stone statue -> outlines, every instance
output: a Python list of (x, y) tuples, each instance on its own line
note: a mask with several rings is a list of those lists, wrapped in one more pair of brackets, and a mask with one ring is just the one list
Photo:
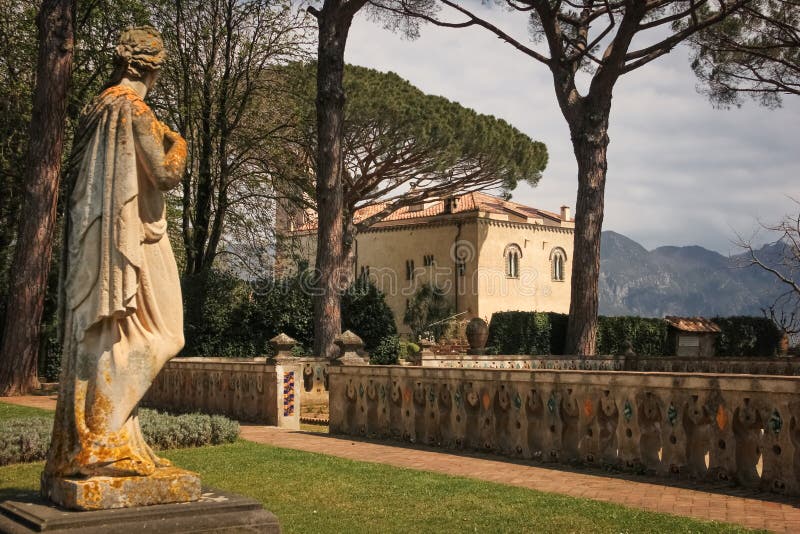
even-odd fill
[(163, 365), (183, 348), (183, 313), (178, 271), (166, 231), (164, 192), (178, 185), (184, 172), (188, 147), (182, 137), (157, 119), (143, 99), (154, 83), (165, 56), (162, 38), (154, 28), (138, 27), (124, 30), (115, 51), (115, 71), (111, 80), (83, 112), (74, 141), (65, 251), (62, 302), (63, 351), (61, 380), (52, 442), (42, 481), (43, 494), (64, 507), (89, 509), (197, 499), (185, 493), (199, 493), (199, 480), (189, 480), (194, 487), (171, 496), (163, 492), (158, 497), (108, 496), (100, 503), (73, 502), (75, 489), (66, 487), (91, 478), (128, 477), (128, 488), (163, 475), (174, 480), (177, 471), (190, 479), (195, 474), (168, 468), (169, 462), (156, 456), (142, 437), (136, 407)]

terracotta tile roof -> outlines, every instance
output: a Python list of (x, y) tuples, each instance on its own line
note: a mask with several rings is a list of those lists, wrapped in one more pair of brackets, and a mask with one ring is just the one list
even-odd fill
[(664, 318), (668, 324), (679, 330), (686, 332), (696, 332), (701, 333), (706, 332), (717, 333), (721, 332), (720, 327), (708, 319), (700, 317), (684, 317), (668, 316)]
[[(555, 213), (530, 207), (481, 192), (471, 192), (457, 196), (457, 202), (449, 213), (456, 214), (476, 211), (502, 215), (510, 215), (524, 218), (545, 219), (555, 222), (561, 222), (560, 215)], [(429, 200), (424, 203), (429, 207), (422, 209), (413, 209), (409, 206), (402, 207), (380, 220), (380, 222), (389, 222), (433, 217), (447, 214), (445, 210), (445, 200)], [(386, 207), (385, 202), (358, 209), (354, 218), (357, 223), (378, 213)], [(312, 220), (306, 224), (295, 229), (297, 231), (312, 230), (316, 228), (316, 221)]]

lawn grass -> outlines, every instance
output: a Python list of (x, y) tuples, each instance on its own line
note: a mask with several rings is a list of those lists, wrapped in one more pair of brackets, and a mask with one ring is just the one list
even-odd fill
[[(199, 472), (205, 485), (253, 497), (278, 516), (285, 533), (350, 532), (371, 532), (457, 532), (658, 533), (673, 532), (692, 533), (749, 532), (741, 527), (637, 510), (613, 504), (546, 493), (459, 477), (454, 477), (280, 448), (240, 440), (230, 445), (166, 451), (161, 453), (181, 467)], [(0, 466), (0, 501), (35, 496), (42, 463)], [(53, 412), (0, 403), (0, 420), (23, 415), (45, 415)]]
[[(693, 533), (748, 532), (743, 528), (636, 510), (617, 505), (545, 493), (497, 484), (349, 460), (241, 441), (230, 445), (168, 451), (164, 454), (182, 467), (200, 472), (204, 484), (256, 498), (278, 516), (285, 533), (445, 532), (662, 533), (670, 532)], [(42, 463), (14, 465), (0, 468), (0, 500), (29, 497), (35, 494)]]
[(52, 416), (54, 412), (49, 410), (11, 404), (0, 402), (0, 424), (4, 420), (22, 417), (37, 416)]

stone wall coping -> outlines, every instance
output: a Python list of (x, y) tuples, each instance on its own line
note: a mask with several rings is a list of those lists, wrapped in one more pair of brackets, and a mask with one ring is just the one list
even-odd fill
[(728, 391), (785, 393), (800, 394), (800, 377), (767, 375), (677, 373), (655, 372), (575, 370), (480, 369), (391, 366), (351, 366), (331, 367), (328, 373), (364, 376), (389, 376), (393, 375), (423, 379), (440, 378), (481, 381), (488, 380), (528, 383), (532, 382), (603, 386), (604, 385), (621, 387), (671, 389), (676, 387), (700, 390), (711, 390), (724, 389)]
[[(550, 360), (559, 361), (566, 360), (595, 361), (622, 361), (627, 357), (623, 355), (603, 355), (590, 357), (567, 355), (480, 355), (458, 354), (434, 354), (424, 359), (438, 361), (479, 361), (483, 362), (502, 361)], [(696, 357), (661, 355), (637, 355), (638, 360), (653, 360), (701, 363), (724, 362), (746, 362), (751, 363), (782, 362), (786, 363), (796, 361), (800, 364), (800, 358), (788, 356), (760, 357), (724, 356), (716, 356), (700, 360)]]
[[(171, 359), (168, 363), (220, 363), (243, 364), (264, 364), (267, 360), (265, 356), (252, 358), (216, 357), (205, 357), (198, 356), (194, 357), (179, 357)], [(291, 361), (301, 363), (314, 362), (312, 363), (323, 362), (329, 362), (326, 358), (304, 356), (302, 357), (291, 357)]]

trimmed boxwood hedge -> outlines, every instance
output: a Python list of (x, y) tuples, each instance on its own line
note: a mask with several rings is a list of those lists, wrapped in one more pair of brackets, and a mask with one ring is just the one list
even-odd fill
[(716, 317), (711, 320), (721, 327), (722, 332), (716, 337), (716, 354), (723, 356), (747, 356), (770, 357), (777, 355), (783, 335), (781, 331), (773, 321), (764, 317), (733, 316), (731, 317)]
[[(213, 445), (234, 442), (239, 437), (239, 423), (219, 415), (194, 414), (170, 415), (147, 409), (139, 409), (139, 415), (142, 432), (148, 444), (156, 450)], [(53, 420), (51, 416), (31, 416), (4, 420), (0, 426), (0, 466), (15, 463), (31, 462), (45, 460), (51, 439)]]
[[(549, 312), (509, 311), (494, 313), (490, 321), (487, 352), (495, 354), (564, 355), (568, 315)], [(621, 355), (625, 353), (627, 341), (631, 343), (633, 351), (639, 355), (670, 355), (674, 353), (668, 337), (668, 325), (664, 319), (625, 316), (598, 316), (597, 353), (603, 355)], [(717, 337), (716, 353), (721, 356), (771, 357), (777, 354), (782, 336), (781, 330), (770, 320), (763, 317), (717, 317), (712, 319), (723, 330)]]

